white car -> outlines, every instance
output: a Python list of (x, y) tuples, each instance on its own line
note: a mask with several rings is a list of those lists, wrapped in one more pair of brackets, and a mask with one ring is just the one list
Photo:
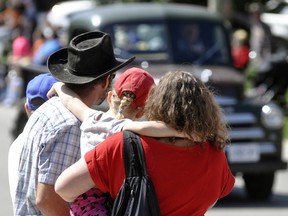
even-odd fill
[(288, 0), (271, 0), (265, 5), (266, 9), (264, 13), (263, 13), (261, 17), (262, 21), (269, 25), (271, 29), (271, 31), (274, 36), (282, 38), (288, 40)]
[(48, 12), (47, 17), (48, 22), (54, 26), (56, 26), (66, 28), (69, 24), (69, 15), (73, 14), (73, 13), (90, 9), (94, 8), (97, 4), (97, 0), (69, 0), (71, 1), (66, 1), (60, 2), (54, 5), (50, 11)]

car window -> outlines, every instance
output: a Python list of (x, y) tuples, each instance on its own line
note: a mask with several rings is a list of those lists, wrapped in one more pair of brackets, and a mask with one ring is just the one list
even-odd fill
[(110, 26), (104, 26), (102, 30), (110, 33), (115, 47), (114, 51), (117, 57), (126, 58), (132, 56), (136, 56), (138, 60), (143, 60), (162, 61), (167, 62), (169, 57), (168, 54), (168, 49), (169, 44), (167, 40), (167, 26), (160, 22), (142, 22), (138, 22), (126, 23), (116, 23)]
[(167, 43), (165, 35), (166, 33), (164, 24), (154, 24), (138, 23), (136, 24), (126, 24), (114, 25), (113, 30), (114, 34), (115, 46), (122, 49), (127, 50), (131, 52), (142, 52), (165, 51), (167, 48)]
[(231, 60), (229, 54), (228, 45), (229, 43), (222, 25), (210, 21), (180, 20), (176, 20), (156, 21), (136, 21), (129, 23), (116, 23), (110, 26), (106, 26), (102, 30), (110, 33), (114, 43), (115, 53), (118, 57), (127, 57), (134, 55), (140, 60), (161, 61), (180, 64), (186, 62), (200, 65), (204, 64), (225, 65), (230, 64)]
[(169, 26), (173, 50), (173, 55), (176, 63), (181, 63), (186, 62), (196, 64), (211, 64), (222, 65), (229, 64), (230, 60), (228, 43), (229, 43), (222, 25), (218, 25), (217, 23), (206, 21), (180, 21), (170, 21)]

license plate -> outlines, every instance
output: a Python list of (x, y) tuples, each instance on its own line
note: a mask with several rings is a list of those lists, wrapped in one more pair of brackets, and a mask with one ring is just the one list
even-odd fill
[(260, 149), (258, 144), (242, 144), (244, 145), (238, 144), (232, 144), (227, 148), (228, 152), (228, 161), (234, 163), (239, 163), (254, 162), (258, 162), (260, 159)]

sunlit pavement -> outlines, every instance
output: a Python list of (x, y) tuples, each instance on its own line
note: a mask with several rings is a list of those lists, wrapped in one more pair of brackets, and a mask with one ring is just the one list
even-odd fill
[(0, 215), (6, 216), (10, 216), (13, 215), (12, 212), (12, 207), (9, 190), (8, 179), (7, 163), (8, 153), (9, 148), (13, 140), (12, 139), (10, 135), (10, 131), (12, 127), (15, 118), (16, 112), (16, 108), (12, 107), (4, 107), (0, 104), (0, 134), (1, 132), (0, 141), (1, 145), (0, 158), (0, 169), (2, 174), (0, 176), (0, 185), (1, 183), (0, 192), (0, 196), (1, 210)]

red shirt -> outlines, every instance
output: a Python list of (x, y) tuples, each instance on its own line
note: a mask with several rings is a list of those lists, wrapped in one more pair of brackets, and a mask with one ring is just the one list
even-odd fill
[(232, 48), (232, 55), (234, 62), (234, 66), (238, 69), (243, 70), (241, 69), (245, 69), (249, 62), (249, 51), (250, 51), (248, 46), (238, 46), (240, 47), (236, 47)]
[[(225, 153), (216, 149), (208, 143), (187, 148), (181, 148), (161, 143), (149, 137), (141, 136), (141, 139), (145, 154), (148, 173), (154, 185), (159, 202), (162, 215), (188, 215), (203, 216), (207, 210), (214, 202), (230, 193), (235, 183), (235, 179), (230, 170), (226, 158)], [(122, 151), (123, 143), (123, 137), (122, 133), (117, 133), (98, 145), (93, 149), (85, 154), (85, 158), (90, 174), (96, 186), (103, 192), (110, 192), (112, 198), (115, 198), (124, 180), (125, 176), (123, 157)]]

